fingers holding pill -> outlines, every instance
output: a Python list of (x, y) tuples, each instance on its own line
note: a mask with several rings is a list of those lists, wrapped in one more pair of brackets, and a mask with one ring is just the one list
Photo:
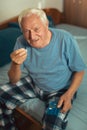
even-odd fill
[(22, 64), (26, 58), (27, 56), (27, 50), (23, 48), (16, 50), (13, 52), (12, 52), (10, 56), (13, 62), (15, 62), (17, 64)]

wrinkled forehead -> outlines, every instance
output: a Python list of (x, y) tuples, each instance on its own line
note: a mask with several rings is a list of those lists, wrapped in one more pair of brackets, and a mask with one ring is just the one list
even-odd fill
[(29, 16), (27, 16), (22, 18), (21, 24), (22, 28), (32, 28), (36, 26), (43, 26), (44, 24), (38, 15), (33, 14)]
[(31, 24), (35, 22), (42, 22), (42, 21), (39, 16), (35, 14), (30, 14), (32, 15), (27, 15), (23, 17), (21, 22), (22, 24), (27, 23), (25, 24), (31, 23)]

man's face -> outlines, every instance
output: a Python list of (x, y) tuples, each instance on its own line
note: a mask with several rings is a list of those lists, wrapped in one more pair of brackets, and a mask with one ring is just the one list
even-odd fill
[(23, 34), (28, 43), (32, 46), (36, 48), (43, 48), (47, 43), (46, 44), (47, 40), (48, 28), (48, 23), (44, 24), (39, 17), (40, 16), (38, 16), (34, 14), (33, 14), (30, 16), (24, 17), (22, 20), (22, 24), (21, 22)]

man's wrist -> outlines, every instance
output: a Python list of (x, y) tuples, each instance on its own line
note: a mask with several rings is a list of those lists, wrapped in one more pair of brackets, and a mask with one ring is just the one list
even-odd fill
[(13, 61), (12, 60), (12, 64), (16, 66), (20, 66), (21, 65), (17, 63)]

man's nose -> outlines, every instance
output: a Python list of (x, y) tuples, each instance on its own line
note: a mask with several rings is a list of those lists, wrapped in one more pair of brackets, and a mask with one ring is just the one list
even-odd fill
[(34, 39), (36, 34), (35, 33), (33, 30), (29, 32), (29, 37), (30, 39)]

